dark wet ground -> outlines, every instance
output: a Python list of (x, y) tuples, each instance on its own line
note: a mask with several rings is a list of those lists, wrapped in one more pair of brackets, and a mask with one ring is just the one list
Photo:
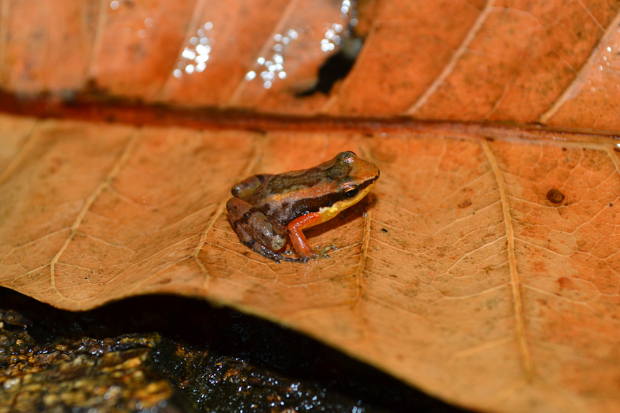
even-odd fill
[(0, 412), (98, 412), (121, 411), (172, 412), (353, 412), (458, 412), (462, 411), (424, 394), (375, 369), (304, 336), (270, 323), (225, 308), (214, 308), (204, 301), (168, 296), (152, 296), (129, 299), (88, 312), (76, 313), (58, 310), (0, 287)]

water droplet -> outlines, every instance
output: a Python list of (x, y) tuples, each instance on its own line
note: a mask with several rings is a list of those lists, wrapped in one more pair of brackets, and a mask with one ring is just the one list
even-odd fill
[(263, 57), (259, 57), (257, 60), (257, 62), (260, 66), (261, 65), (265, 63), (265, 59)]
[(198, 38), (196, 37), (192, 37), (190, 40), (190, 44), (194, 45), (198, 44)]
[(153, 23), (153, 20), (151, 18), (147, 18), (145, 21), (145, 26), (148, 27), (152, 27)]
[[(284, 79), (286, 77), (286, 73), (284, 71), (280, 71), (282, 72), (279, 72), (278, 76), (280, 79)], [(618, 145), (619, 147), (620, 145), (620, 144)]]
[(139, 37), (144, 38), (147, 36), (147, 31), (144, 29), (143, 29), (138, 32)]
[(281, 34), (278, 34), (274, 35), (274, 40), (278, 42), (280, 42), (281, 41), (283, 36)]
[(256, 76), (256, 73), (253, 71), (251, 71), (247, 73), (245, 77), (246, 80), (249, 81), (253, 80)]
[(198, 72), (202, 72), (204, 71), (206, 67), (206, 63), (202, 62), (201, 62), (196, 65), (196, 71)]
[(350, 25), (354, 27), (357, 26), (358, 22), (358, 20), (354, 18), (355, 19), (351, 19), (350, 24)]
[(192, 74), (194, 71), (194, 66), (190, 64), (185, 67), (185, 72), (188, 74)]
[(275, 54), (273, 57), (274, 61), (279, 64), (283, 63), (283, 57), (281, 55)]
[(607, 51), (611, 52), (611, 47), (607, 47)]
[(294, 40), (297, 39), (298, 35), (298, 33), (294, 30), (292, 29), (288, 31), (288, 37), (289, 37)]
[(213, 28), (213, 24), (210, 22), (208, 22), (204, 24), (204, 28), (207, 30), (211, 30)]
[(277, 44), (273, 46), (273, 50), (276, 52), (281, 52), (282, 50), (282, 46), (281, 44)]
[(119, 5), (120, 5), (118, 0), (117, 2), (116, 0), (114, 2), (113, 0), (110, 4), (111, 9), (115, 10), (118, 9)]
[(190, 49), (189, 49), (186, 47), (182, 53), (182, 56), (187, 59), (192, 60), (196, 57), (196, 53)]
[(269, 89), (272, 85), (273, 84), (269, 81), (265, 81), (267, 82), (264, 82), (264, 87), (265, 89)]
[(282, 43), (285, 45), (289, 44), (290, 40), (288, 37), (283, 37), (282, 39)]
[(209, 47), (211, 46), (197, 45), (196, 47), (196, 51), (200, 54), (206, 54), (210, 53), (211, 48)]

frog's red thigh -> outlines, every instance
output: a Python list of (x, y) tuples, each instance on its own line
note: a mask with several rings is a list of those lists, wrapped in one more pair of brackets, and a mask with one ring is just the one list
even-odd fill
[(289, 223), (287, 227), (292, 245), (300, 257), (305, 258), (315, 256), (315, 255), (312, 251), (302, 230), (316, 225), (321, 222), (321, 215), (318, 213), (310, 213), (297, 218)]

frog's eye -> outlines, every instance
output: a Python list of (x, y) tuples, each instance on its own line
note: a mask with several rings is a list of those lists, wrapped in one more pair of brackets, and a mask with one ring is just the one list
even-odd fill
[(347, 163), (353, 163), (355, 160), (356, 155), (355, 153), (351, 151), (346, 151), (348, 152), (342, 152), (338, 155), (342, 158), (342, 162)]
[(347, 198), (352, 198), (356, 196), (358, 194), (359, 190), (356, 186), (351, 186), (343, 189), (343, 196)]

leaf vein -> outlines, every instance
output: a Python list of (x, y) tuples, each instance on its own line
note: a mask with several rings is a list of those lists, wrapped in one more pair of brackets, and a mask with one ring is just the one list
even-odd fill
[(620, 10), (607, 28), (596, 47), (594, 47), (592, 52), (586, 61), (580, 69), (572, 81), (559, 97), (547, 111), (540, 115), (538, 122), (545, 124), (548, 123), (549, 119), (555, 115), (559, 110), (568, 100), (572, 99), (577, 92), (581, 88), (596, 60), (599, 56), (599, 52), (603, 44), (609, 41), (614, 34), (615, 30), (620, 24)]
[(128, 159), (138, 139), (138, 134), (135, 132), (128, 142), (117, 162), (113, 166), (111, 172), (107, 175), (105, 179), (85, 201), (83, 206), (70, 229), (70, 234), (56, 255), (55, 255), (50, 264), (50, 287), (64, 298), (67, 299), (56, 287), (55, 281), (55, 266), (58, 261), (74, 237), (85, 215), (97, 198), (110, 184)]
[(515, 240), (506, 188), (498, 163), (486, 140), (480, 140), (481, 144), (484, 151), (494, 172), (496, 179), (504, 213), (504, 219), (508, 244), (507, 244), (509, 260), (510, 277), (514, 301), (514, 307), (518, 340), (525, 370), (526, 378), (530, 382), (533, 378), (533, 369), (530, 351), (526, 338), (522, 299), (520, 289), (520, 282), (518, 276), (516, 265), (515, 248), (514, 244)]
[(439, 88), (453, 71), (458, 61), (464, 54), (467, 50), (469, 46), (474, 39), (489, 15), (493, 8), (494, 0), (488, 0), (484, 8), (459, 46), (446, 66), (440, 74), (431, 84), (424, 93), (406, 112), (407, 115), (412, 115), (422, 107)]

